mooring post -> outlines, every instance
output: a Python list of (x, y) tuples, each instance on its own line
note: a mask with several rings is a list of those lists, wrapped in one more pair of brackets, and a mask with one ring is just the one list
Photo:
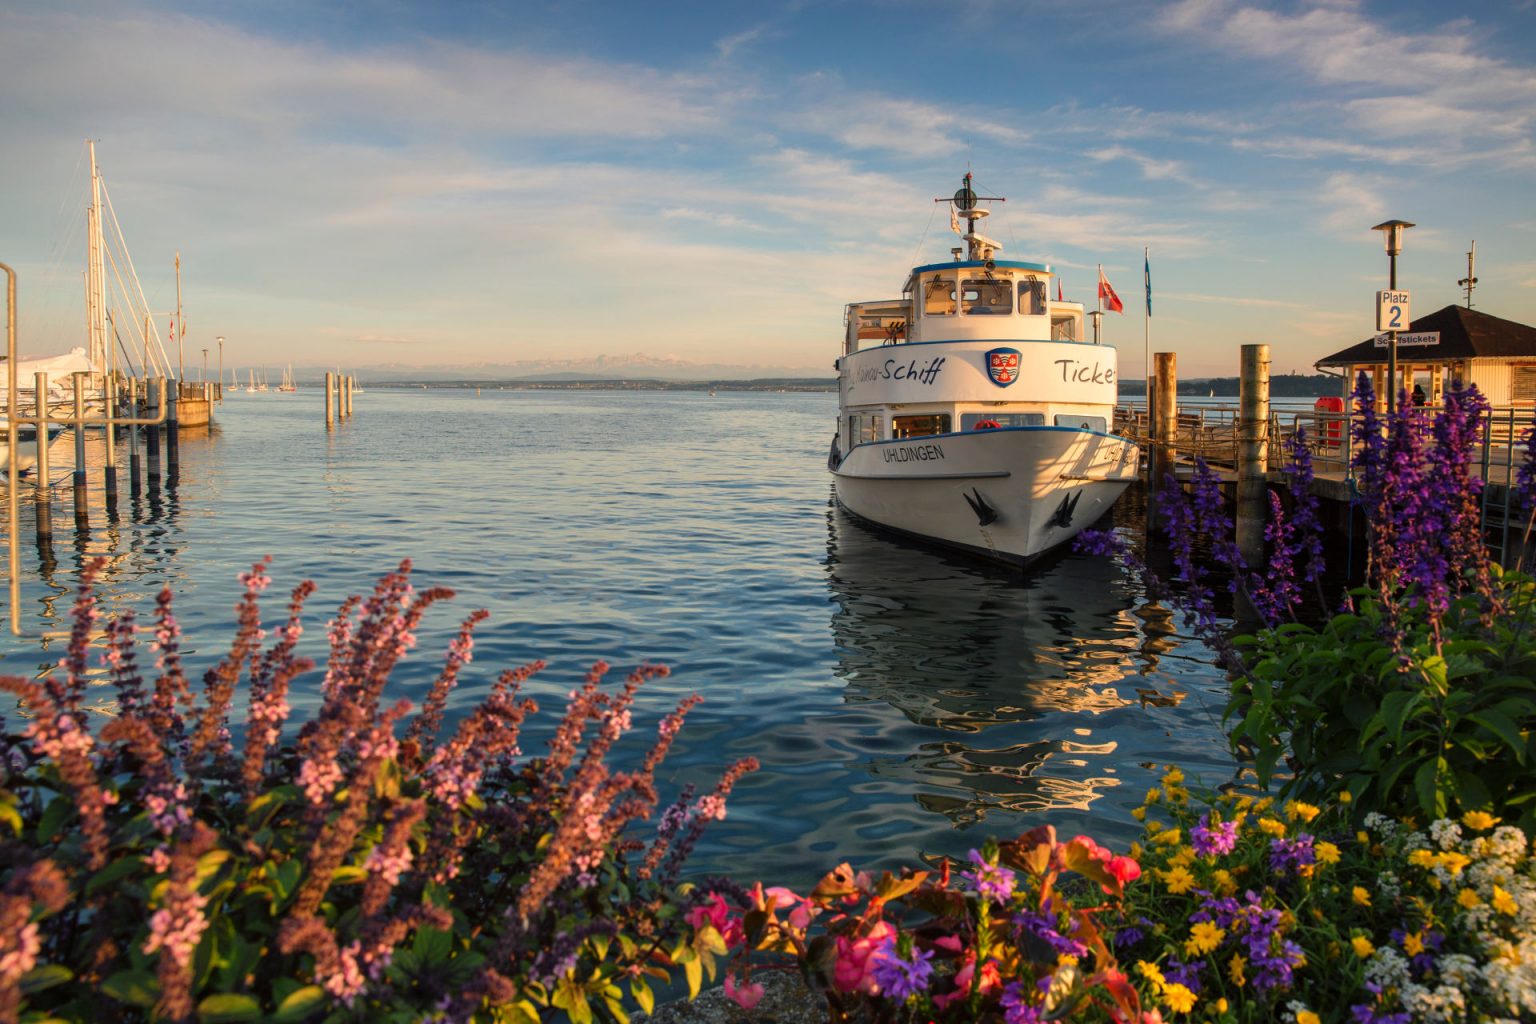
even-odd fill
[(178, 476), (179, 468), (179, 404), (182, 383), (179, 378), (174, 381), (174, 385), (168, 388), (168, 405), (166, 425), (166, 476), (174, 484)]
[(51, 492), (50, 471), (48, 463), (48, 448), (49, 442), (47, 396), (48, 385), (46, 372), (36, 372), (35, 376), (36, 416), (36, 463), (33, 471), (35, 475), (35, 497), (37, 513), (37, 532), (40, 541), (51, 537)]
[(105, 445), (104, 498), (109, 512), (114, 512), (117, 500), (117, 480), (115, 422), (120, 394), (117, 380), (114, 371), (104, 378), (105, 411)]
[(1153, 443), (1153, 453), (1150, 462), (1151, 488), (1154, 493), (1161, 487), (1166, 476), (1172, 471), (1174, 458), (1175, 426), (1177, 421), (1176, 366), (1176, 352), (1154, 353), (1154, 372), (1151, 432)]
[(1270, 357), (1268, 344), (1249, 344), (1241, 346), (1240, 397), (1238, 432), (1238, 476), (1236, 492), (1236, 538), (1240, 555), (1249, 566), (1262, 566), (1265, 556), (1265, 527), (1267, 519), (1267, 481), (1270, 413), (1269, 402)]
[(73, 373), (74, 442), (75, 462), (73, 477), (73, 492), (75, 519), (77, 524), (83, 524), (88, 520), (84, 424), (84, 380), (87, 375), (84, 371)]
[[(146, 427), (147, 480), (151, 488), (157, 487), (161, 478), (160, 439), (161, 425), (157, 423)], [(151, 418), (159, 419), (161, 410), (160, 403), (167, 390), (162, 386), (155, 388), (153, 399), (149, 398), (149, 379), (146, 379), (146, 404), (152, 407)], [(163, 378), (156, 377), (155, 382), (159, 385)]]
[(335, 421), (334, 385), (335, 384), (333, 372), (327, 371), (325, 375), (325, 422), (328, 427), (332, 426)]
[[(131, 498), (138, 498), (141, 494), (141, 465), (138, 441), (140, 428), (137, 423), (129, 423), (129, 484)], [(137, 396), (137, 380), (130, 375), (127, 379), (128, 391), (128, 407), (130, 411), (130, 420), (139, 419), (139, 404)]]
[(353, 413), (352, 401), (353, 385), (353, 379), (349, 374), (343, 378), (345, 389), (345, 414), (349, 419)]

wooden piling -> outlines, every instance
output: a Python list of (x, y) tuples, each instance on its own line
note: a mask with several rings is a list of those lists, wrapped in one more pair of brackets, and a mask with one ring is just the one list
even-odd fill
[(76, 523), (82, 525), (88, 521), (88, 495), (85, 450), (84, 414), (84, 383), (88, 373), (76, 371), (73, 375), (74, 444), (75, 462), (73, 477), (73, 503)]
[[(140, 428), (136, 422), (129, 425), (129, 488), (132, 499), (141, 496), (141, 468), (140, 452), (138, 443)], [(139, 419), (139, 405), (137, 391), (137, 379), (129, 377), (127, 381), (128, 387), (128, 407), (130, 411), (130, 419)]]
[(1240, 394), (1238, 431), (1238, 457), (1236, 493), (1236, 539), (1240, 554), (1249, 566), (1262, 566), (1265, 556), (1265, 525), (1268, 517), (1267, 482), (1270, 416), (1269, 393), (1270, 358), (1268, 344), (1249, 344), (1241, 346)]
[(37, 426), (36, 437), (36, 463), (33, 470), (34, 474), (37, 531), (40, 542), (52, 536), (51, 515), (51, 484), (48, 460), (47, 397), (47, 373), (38, 371), (35, 375), (35, 386)]
[(1153, 404), (1150, 408), (1150, 430), (1153, 443), (1152, 457), (1149, 461), (1150, 480), (1153, 492), (1161, 487), (1164, 479), (1172, 470), (1175, 451), (1177, 412), (1177, 393), (1176, 352), (1154, 353)]
[(344, 415), (350, 419), (353, 411), (352, 406), (352, 377), (348, 375), (342, 378), (344, 390)]
[(120, 395), (119, 384), (114, 371), (106, 377), (104, 388), (105, 400), (105, 429), (104, 433), (105, 449), (105, 463), (103, 481), (104, 498), (109, 512), (115, 509), (117, 499), (116, 430), (115, 422)]
[(335, 404), (334, 399), (335, 375), (328, 370), (325, 375), (325, 423), (329, 427), (335, 423)]
[[(157, 487), (161, 478), (160, 442), (161, 427), (158, 423), (147, 427), (145, 435), (146, 443), (147, 470), (146, 475), (150, 488)], [(149, 381), (146, 379), (146, 404), (152, 407), (151, 418), (158, 418), (161, 411), (160, 407), (161, 397), (166, 394), (166, 389), (162, 386), (155, 387), (153, 400), (149, 400)], [(161, 378), (155, 378), (157, 385), (161, 382)]]
[(166, 478), (174, 484), (177, 480), (179, 469), (179, 416), (178, 411), (181, 388), (181, 382), (178, 378), (169, 389), (167, 416), (165, 429), (166, 467)]

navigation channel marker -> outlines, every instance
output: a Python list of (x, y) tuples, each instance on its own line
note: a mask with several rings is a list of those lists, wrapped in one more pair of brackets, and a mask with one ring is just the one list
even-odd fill
[(1410, 292), (1400, 290), (1384, 290), (1377, 292), (1377, 319), (1376, 330), (1381, 331), (1407, 331), (1411, 322), (1410, 305)]

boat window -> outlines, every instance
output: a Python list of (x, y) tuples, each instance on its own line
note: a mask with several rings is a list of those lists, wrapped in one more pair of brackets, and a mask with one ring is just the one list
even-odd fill
[(1031, 277), (1020, 281), (1018, 285), (1019, 299), (1019, 312), (1023, 315), (1044, 315), (1046, 311), (1047, 291), (1046, 282), (1040, 279)]
[(950, 432), (951, 417), (947, 414), (927, 414), (921, 415), (893, 417), (893, 437), (898, 439), (933, 435)]
[(997, 315), (1012, 314), (1012, 291), (1008, 280), (990, 279), (969, 279), (962, 282), (961, 292), (963, 312), (968, 315)]
[(995, 423), (1000, 427), (1042, 426), (1045, 422), (1045, 414), (1036, 412), (1014, 413), (985, 413), (980, 412), (961, 414), (962, 430), (968, 431), (976, 429), (977, 423), (987, 421)]
[(1077, 317), (1068, 316), (1052, 317), (1052, 327), (1051, 334), (1052, 340), (1065, 341), (1080, 341)]
[(926, 281), (923, 286), (924, 304), (924, 314), (929, 316), (953, 315), (955, 311), (955, 292), (953, 279), (942, 277), (936, 277)]
[(865, 443), (883, 440), (883, 417), (879, 414), (856, 417), (859, 427), (857, 433), (857, 443)]
[(1094, 431), (1102, 433), (1107, 432), (1105, 417), (1100, 416), (1082, 415), (1057, 415), (1054, 422), (1057, 427), (1068, 427)]

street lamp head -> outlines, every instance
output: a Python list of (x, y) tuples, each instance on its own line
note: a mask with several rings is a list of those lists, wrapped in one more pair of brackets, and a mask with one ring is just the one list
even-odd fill
[(1413, 223), (1400, 220), (1390, 220), (1375, 226), (1371, 229), (1384, 232), (1385, 251), (1390, 256), (1395, 256), (1400, 254), (1402, 250), (1402, 236), (1404, 230), (1415, 226)]

